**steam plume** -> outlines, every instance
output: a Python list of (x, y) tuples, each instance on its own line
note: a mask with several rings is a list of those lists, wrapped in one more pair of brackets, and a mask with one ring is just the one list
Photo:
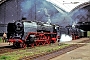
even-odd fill
[(65, 34), (61, 34), (61, 37), (60, 42), (62, 42), (71, 41), (72, 40), (72, 36), (67, 35)]
[(32, 4), (31, 0), (23, 0), (25, 1), (21, 2), (21, 4), (20, 4), (23, 17), (28, 17), (29, 14), (28, 14), (30, 10), (31, 6), (31, 2)]

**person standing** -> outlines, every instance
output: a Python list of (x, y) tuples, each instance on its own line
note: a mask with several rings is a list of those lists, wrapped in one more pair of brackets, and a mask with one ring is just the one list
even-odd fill
[(7, 42), (6, 40), (7, 36), (8, 35), (4, 32), (2, 40), (3, 40), (4, 43), (4, 41)]

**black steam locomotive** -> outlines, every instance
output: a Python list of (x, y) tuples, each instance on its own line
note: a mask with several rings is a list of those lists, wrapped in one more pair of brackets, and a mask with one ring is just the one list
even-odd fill
[(33, 47), (35, 45), (41, 45), (42, 43), (42, 45), (46, 44), (50, 44), (51, 42), (55, 43), (57, 39), (57, 32), (59, 29), (59, 27), (55, 25), (45, 23), (41, 22), (28, 21), (24, 20), (18, 20), (13, 23), (8, 23), (7, 30), (7, 38), (9, 42), (13, 42), (13, 46), (17, 47), (21, 47), (32, 46)]
[[(68, 36), (70, 39), (75, 40), (81, 38), (81, 37), (85, 36), (83, 35), (85, 33), (82, 30), (75, 27), (72, 27), (70, 24), (69, 26), (63, 27), (61, 25), (59, 28), (61, 29), (59, 29), (59, 32), (58, 31), (61, 40), (63, 38), (61, 37), (63, 35), (64, 36), (63, 39), (65, 39), (65, 37), (67, 37)], [(67, 39), (67, 41), (71, 41)], [(65, 35), (65, 36), (64, 35)], [(66, 41), (66, 40), (65, 40)]]

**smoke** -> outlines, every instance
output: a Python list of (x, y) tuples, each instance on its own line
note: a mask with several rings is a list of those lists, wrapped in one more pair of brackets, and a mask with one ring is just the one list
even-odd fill
[(54, 8), (58, 10), (56, 11), (60, 11), (52, 16), (51, 17), (52, 22), (53, 24), (57, 24), (64, 27), (68, 25), (72, 25), (72, 19), (70, 15), (64, 10), (58, 6), (56, 5), (58, 4), (53, 3), (56, 1), (52, 1), (46, 0), (49, 2), (54, 6), (52, 7), (56, 7)]
[(24, 1), (20, 3), (22, 4), (20, 4), (23, 17), (28, 17), (31, 6), (31, 2), (32, 4), (31, 0), (24, 0)]
[(45, 14), (48, 16), (50, 16), (48, 13), (47, 9), (45, 8), (44, 7)]
[(72, 16), (73, 22), (74, 23), (83, 22), (87, 22), (88, 20), (88, 16), (87, 15), (89, 14), (87, 9), (83, 9), (85, 8), (81, 9), (78, 9), (74, 11), (70, 14)]
[[(74, 26), (79, 22), (85, 22), (89, 21), (88, 16), (90, 15), (87, 9), (83, 8), (79, 9), (77, 9), (74, 11), (69, 13), (62, 11), (62, 9), (60, 7), (54, 6), (60, 13), (58, 13), (53, 16), (52, 17), (51, 21), (52, 19), (52, 23), (57, 24), (61, 26), (65, 26), (64, 27), (68, 25), (72, 25), (72, 27), (76, 27)], [(53, 5), (57, 5), (55, 3), (50, 1), (52, 4)], [(46, 0), (48, 1), (50, 0)]]
[[(26, 17), (28, 19), (29, 18), (31, 20), (35, 20), (36, 19), (38, 21), (48, 22), (47, 21), (48, 16), (47, 18), (48, 15), (49, 17), (55, 14), (57, 11), (52, 5), (45, 0), (23, 0), (20, 5), (21, 7), (21, 12), (22, 16)], [(49, 11), (47, 11), (45, 13), (45, 9)], [(47, 16), (46, 17), (46, 15), (47, 15)]]
[(50, 24), (51, 23), (50, 16), (48, 13), (47, 9), (45, 7), (44, 9), (45, 13), (48, 19), (46, 20), (48, 20), (47, 23)]
[(68, 14), (64, 14), (59, 13), (55, 14), (53, 17), (52, 15), (52, 19), (51, 19), (53, 24), (57, 24), (64, 27), (68, 25), (72, 25), (72, 19), (70, 15)]
[(71, 41), (72, 40), (72, 36), (67, 35), (65, 34), (61, 34), (61, 37), (60, 42), (62, 42)]
[[(71, 24), (71, 18), (70, 17), (67, 17), (68, 15), (67, 14), (63, 14), (56, 9), (53, 5), (54, 5), (48, 2), (45, 0), (40, 1), (40, 0), (23, 0), (20, 5), (21, 6), (21, 13), (23, 17), (26, 17), (28, 19), (29, 18), (30, 20), (35, 20), (36, 19), (37, 21), (43, 21), (43, 22), (46, 22), (49, 21), (50, 23), (52, 23), (52, 24), (58, 24), (58, 25), (62, 25), (63, 26), (64, 23), (66, 27), (66, 25)], [(35, 4), (37, 4), (35, 5)], [(67, 16), (66, 15), (67, 15)], [(64, 21), (63, 20), (64, 20)], [(66, 21), (65, 21), (66, 20)], [(70, 22), (69, 22), (70, 21)], [(58, 22), (58, 23), (57, 23)]]
[[(25, 1), (21, 2), (21, 5), (20, 3), (22, 13), (20, 13), (24, 16), (23, 17), (29, 18), (31, 20), (35, 20), (35, 16), (36, 16), (36, 20), (39, 21), (48, 22), (46, 21), (51, 20), (52, 25), (53, 24), (57, 24), (61, 26), (73, 25), (76, 24), (81, 21), (84, 22), (82, 21), (87, 21), (88, 20), (87, 17), (88, 13), (87, 9), (82, 9), (76, 10), (71, 13), (70, 14), (66, 12), (62, 13), (62, 10), (61, 12), (57, 10), (59, 9), (56, 9), (54, 5), (51, 3), (47, 1), (49, 0), (40, 0), (42, 1), (38, 0), (23, 0)], [(36, 5), (36, 11), (35, 9), (35, 3)], [(36, 12), (36, 15), (35, 13)]]

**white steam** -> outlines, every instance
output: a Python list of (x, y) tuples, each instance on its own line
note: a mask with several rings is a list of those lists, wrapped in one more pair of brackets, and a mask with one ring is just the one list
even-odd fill
[(48, 18), (48, 19), (47, 23), (50, 24), (51, 23), (50, 16), (48, 13), (47, 9), (45, 7), (44, 9), (45, 13)]
[(23, 16), (24, 17), (28, 17), (29, 14), (27, 13), (30, 11), (31, 5), (31, 0), (23, 0), (25, 1), (21, 2), (20, 7), (21, 5), (21, 12)]
[(67, 35), (65, 34), (61, 34), (61, 37), (60, 42), (62, 42), (71, 41), (72, 40), (72, 36)]

